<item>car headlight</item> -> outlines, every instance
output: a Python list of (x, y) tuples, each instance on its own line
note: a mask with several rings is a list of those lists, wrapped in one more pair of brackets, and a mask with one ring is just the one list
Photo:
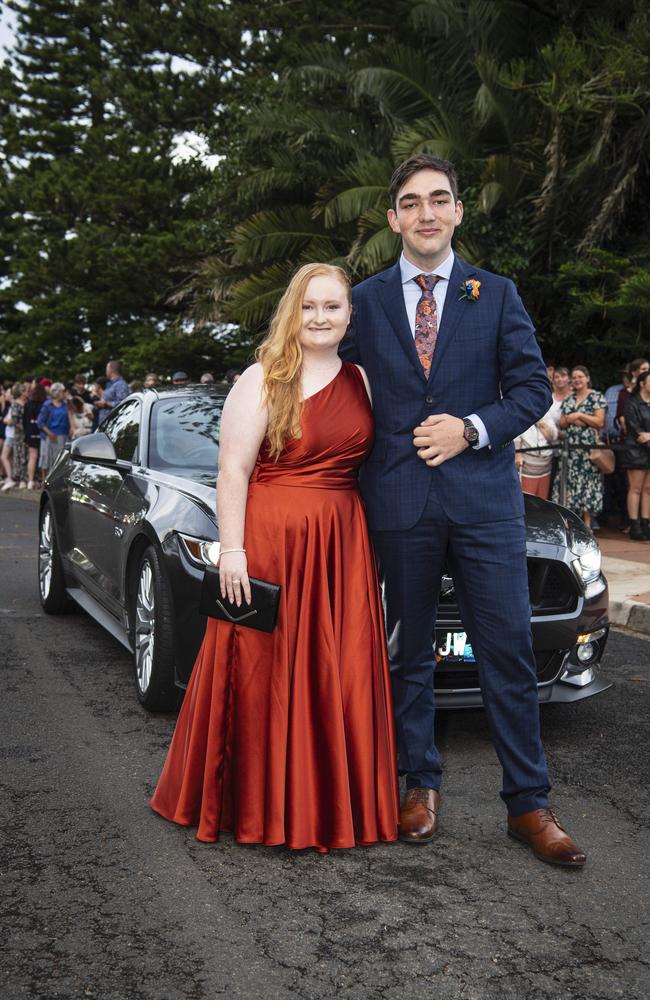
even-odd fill
[(576, 557), (573, 561), (572, 565), (577, 577), (585, 586), (599, 578), (601, 570), (601, 553), (597, 542), (590, 540), (580, 540), (575, 542), (571, 553)]
[(191, 561), (203, 568), (207, 566), (216, 566), (219, 559), (220, 551), (220, 541), (200, 539), (180, 533), (178, 533), (187, 554)]

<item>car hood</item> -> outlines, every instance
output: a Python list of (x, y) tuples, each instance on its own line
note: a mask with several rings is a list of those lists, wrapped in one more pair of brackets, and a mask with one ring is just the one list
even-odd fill
[(577, 538), (592, 539), (591, 533), (573, 511), (552, 502), (533, 496), (524, 494), (527, 545), (529, 550), (539, 544), (560, 546), (572, 548), (572, 544)]
[[(530, 495), (524, 494), (527, 547), (532, 550), (538, 545), (552, 545), (560, 547), (571, 547), (571, 542), (577, 537), (585, 536), (590, 539), (591, 535), (580, 519), (570, 510), (552, 502)], [(204, 480), (187, 476), (160, 474), (160, 477), (200, 506), (203, 511), (216, 523), (216, 483), (214, 479), (206, 476)]]
[(202, 510), (212, 521), (216, 523), (216, 484), (214, 475), (199, 475), (195, 478), (167, 473), (156, 472), (155, 476), (158, 481), (177, 491), (199, 506)]

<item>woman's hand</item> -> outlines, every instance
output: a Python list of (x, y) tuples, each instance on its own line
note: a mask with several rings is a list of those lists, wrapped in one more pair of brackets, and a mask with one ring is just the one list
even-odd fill
[(250, 584), (247, 569), (247, 560), (245, 552), (226, 552), (221, 555), (219, 562), (221, 596), (240, 607), (242, 602), (242, 593), (247, 604), (251, 605), (251, 595)]

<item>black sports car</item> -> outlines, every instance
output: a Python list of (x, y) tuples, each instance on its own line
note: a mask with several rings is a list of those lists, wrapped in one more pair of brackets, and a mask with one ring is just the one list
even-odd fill
[[(215, 386), (190, 386), (133, 394), (114, 409), (96, 433), (77, 439), (64, 450), (45, 482), (40, 505), (39, 534), (39, 586), (42, 606), (47, 613), (61, 613), (77, 603), (133, 653), (136, 690), (140, 702), (151, 711), (173, 708), (187, 682), (206, 626), (198, 613), (199, 593), (205, 566), (214, 563), (218, 550), (215, 511), (215, 489), (220, 417), (226, 393)], [(533, 635), (541, 702), (570, 702), (598, 693), (609, 687), (596, 676), (608, 635), (608, 591), (595, 538), (574, 514), (558, 505), (526, 496), (528, 566)], [(482, 705), (477, 666), (456, 605), (452, 577), (444, 576), (434, 642), (438, 664), (434, 681), (439, 707), (474, 707)]]

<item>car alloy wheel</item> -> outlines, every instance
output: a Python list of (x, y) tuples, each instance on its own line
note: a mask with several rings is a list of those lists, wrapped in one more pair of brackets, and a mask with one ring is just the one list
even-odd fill
[(155, 644), (155, 595), (153, 575), (150, 562), (146, 558), (141, 566), (136, 599), (134, 632), (136, 664), (136, 682), (142, 697), (146, 696), (151, 681)]
[(67, 592), (63, 568), (58, 548), (53, 511), (50, 501), (46, 500), (42, 509), (39, 526), (38, 559), (38, 582), (40, 603), (44, 611), (49, 614), (62, 614), (72, 610), (75, 606)]
[(52, 576), (53, 550), (52, 534), (53, 530), (51, 513), (49, 507), (47, 507), (42, 518), (39, 536), (39, 545), (38, 562), (40, 595), (42, 602), (46, 602), (50, 593)]
[(142, 553), (134, 579), (131, 616), (134, 657), (134, 678), (137, 697), (142, 705), (149, 711), (168, 711), (178, 706), (179, 692), (175, 682), (173, 616), (170, 588), (159, 551), (154, 546), (150, 546)]

